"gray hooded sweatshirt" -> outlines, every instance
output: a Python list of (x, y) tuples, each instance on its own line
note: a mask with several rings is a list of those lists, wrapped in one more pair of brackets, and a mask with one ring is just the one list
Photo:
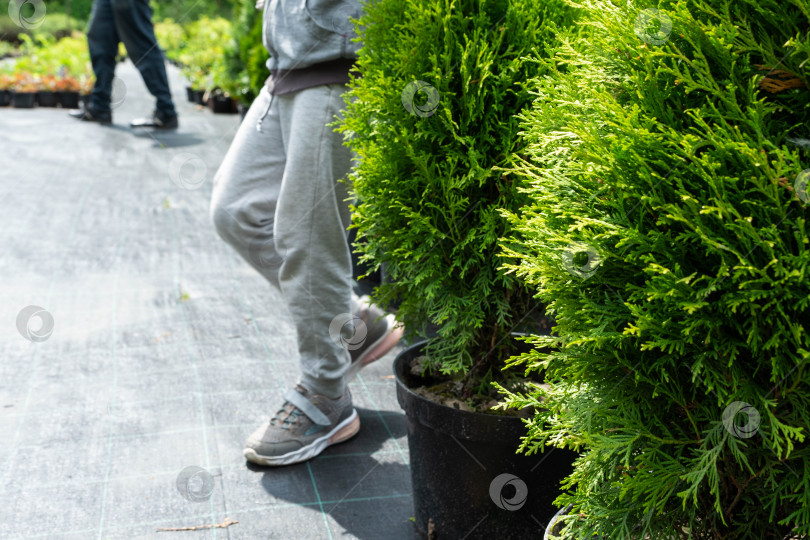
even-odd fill
[(349, 80), (349, 73), (361, 44), (355, 41), (357, 35), (350, 19), (359, 18), (362, 10), (359, 0), (265, 0), (263, 8), (263, 42), (270, 55), (267, 65), (271, 73), (266, 85), (272, 94), (283, 94), (323, 84), (346, 84)]

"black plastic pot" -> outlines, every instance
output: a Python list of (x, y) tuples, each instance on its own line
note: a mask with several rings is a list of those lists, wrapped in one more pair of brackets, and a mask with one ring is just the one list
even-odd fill
[(192, 103), (203, 104), (203, 100), (204, 90), (198, 90), (188, 86), (186, 88), (187, 100)]
[(11, 97), (13, 106), (16, 108), (33, 108), (36, 101), (37, 92), (13, 92)]
[(51, 91), (37, 91), (37, 105), (44, 107), (57, 107), (57, 96), (55, 92)]
[(431, 531), (430, 540), (456, 540), (462, 538), (524, 539), (542, 537), (547, 524), (557, 511), (552, 502), (559, 494), (561, 480), (571, 472), (576, 453), (548, 447), (543, 454), (528, 456), (515, 453), (522, 437), (527, 433), (521, 418), (467, 412), (436, 403), (414, 393), (410, 388), (421, 384), (422, 379), (409, 373), (411, 361), (422, 355), (424, 341), (406, 349), (397, 356), (394, 366), (399, 404), (406, 413), (416, 529), (424, 538)]
[(11, 101), (11, 92), (8, 90), (0, 90), (0, 107), (4, 107), (10, 105)]
[(563, 528), (563, 523), (557, 520), (562, 516), (567, 514), (571, 509), (573, 505), (569, 505), (569, 506), (561, 509), (556, 513), (550, 521), (544, 533), (543, 540), (551, 540), (555, 536), (560, 534)]
[(76, 109), (79, 108), (79, 103), (80, 99), (78, 91), (63, 91), (58, 93), (58, 97), (60, 105), (64, 108)]
[(211, 111), (216, 114), (233, 114), (237, 112), (235, 101), (230, 97), (219, 94), (210, 94), (208, 100), (208, 106)]
[(206, 103), (205, 94), (205, 90), (192, 89), (191, 101), (196, 104), (201, 105), (205, 105)]

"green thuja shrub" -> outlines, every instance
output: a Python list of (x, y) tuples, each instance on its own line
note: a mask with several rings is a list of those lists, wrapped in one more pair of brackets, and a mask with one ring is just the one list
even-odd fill
[(806, 0), (683, 0), (658, 2), (579, 1), (585, 35), (560, 37), (561, 44), (547, 76), (537, 81), (537, 101), (523, 117), (525, 148), (515, 169), (532, 203), (510, 217), (516, 231), (504, 243), (509, 268), (534, 286), (556, 320), (554, 335), (532, 340), (540, 348), (511, 362), (547, 376), (551, 388), (510, 396), (512, 406), (543, 405), (531, 423), (522, 448), (532, 453), (547, 443), (582, 451), (558, 504), (572, 504), (563, 538), (644, 539), (648, 538), (781, 539), (810, 534), (810, 450), (806, 440), (810, 419), (810, 241), (806, 181), (810, 166), (810, 2)]
[(383, 264), (389, 280), (376, 293), (381, 303), (399, 302), (398, 318), (412, 334), (431, 324), (441, 327), (428, 344), (429, 369), (449, 374), (468, 374), (465, 394), (490, 390), (485, 381), (498, 373), (509, 353), (503, 346), (510, 332), (531, 309), (531, 294), (513, 277), (499, 271), (497, 240), (508, 231), (506, 220), (498, 213), (501, 208), (517, 209), (525, 197), (517, 192), (512, 180), (497, 169), (507, 165), (518, 144), (518, 112), (531, 100), (524, 83), (541, 73), (541, 65), (525, 57), (543, 55), (556, 26), (570, 24), (573, 12), (559, 1), (537, 2), (533, 0), (380, 0), (368, 3), (359, 25), (363, 46), (356, 66), (362, 76), (353, 80), (347, 96), (348, 109), (342, 127), (359, 159), (352, 177), (357, 204), (353, 209), (362, 259), (376, 268)]

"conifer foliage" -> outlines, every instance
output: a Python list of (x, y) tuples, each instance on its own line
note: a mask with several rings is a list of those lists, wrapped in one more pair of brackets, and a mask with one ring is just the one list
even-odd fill
[(533, 285), (556, 319), (555, 336), (535, 338), (536, 350), (511, 362), (549, 377), (551, 388), (510, 395), (512, 407), (542, 403), (544, 407), (532, 421), (523, 448), (531, 453), (547, 443), (583, 451), (559, 504), (574, 504), (566, 520), (565, 538), (655, 539), (662, 538), (783, 539), (810, 534), (810, 335), (810, 238), (807, 181), (810, 177), (810, 6), (809, 0), (683, 0), (658, 2), (579, 0), (584, 31), (562, 35), (548, 75), (537, 80), (537, 101), (523, 117), (524, 139), (528, 145), (515, 169), (531, 202), (525, 209), (508, 214), (516, 231), (503, 241), (508, 268)]
[(469, 374), (467, 392), (490, 389), (486, 382), (500, 370), (509, 354), (501, 344), (531, 308), (532, 295), (518, 280), (500, 270), (498, 239), (508, 232), (506, 219), (498, 212), (503, 208), (517, 209), (525, 198), (518, 193), (511, 179), (497, 168), (507, 166), (519, 142), (517, 113), (532, 100), (524, 84), (540, 73), (541, 64), (524, 59), (531, 55), (543, 56), (557, 25), (570, 24), (573, 12), (560, 1), (510, 0), (380, 0), (368, 3), (359, 27), (363, 45), (357, 65), (362, 76), (352, 81), (346, 117), (342, 127), (359, 159), (352, 178), (357, 203), (353, 215), (363, 259), (378, 267), (384, 264), (389, 281), (378, 291), (379, 302), (399, 301), (398, 317), (408, 331), (419, 331), (431, 324), (440, 326), (439, 334), (427, 347), (430, 368), (449, 374)]

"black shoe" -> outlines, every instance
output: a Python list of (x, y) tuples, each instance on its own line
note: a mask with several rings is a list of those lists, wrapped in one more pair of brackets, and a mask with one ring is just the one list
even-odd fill
[(156, 111), (148, 118), (135, 119), (129, 124), (133, 128), (145, 128), (168, 129), (178, 129), (178, 119), (177, 115), (167, 116), (157, 111)]
[(111, 112), (104, 113), (92, 112), (86, 108), (79, 109), (70, 110), (69, 115), (72, 117), (82, 121), (95, 122), (106, 125), (112, 123), (112, 117)]

